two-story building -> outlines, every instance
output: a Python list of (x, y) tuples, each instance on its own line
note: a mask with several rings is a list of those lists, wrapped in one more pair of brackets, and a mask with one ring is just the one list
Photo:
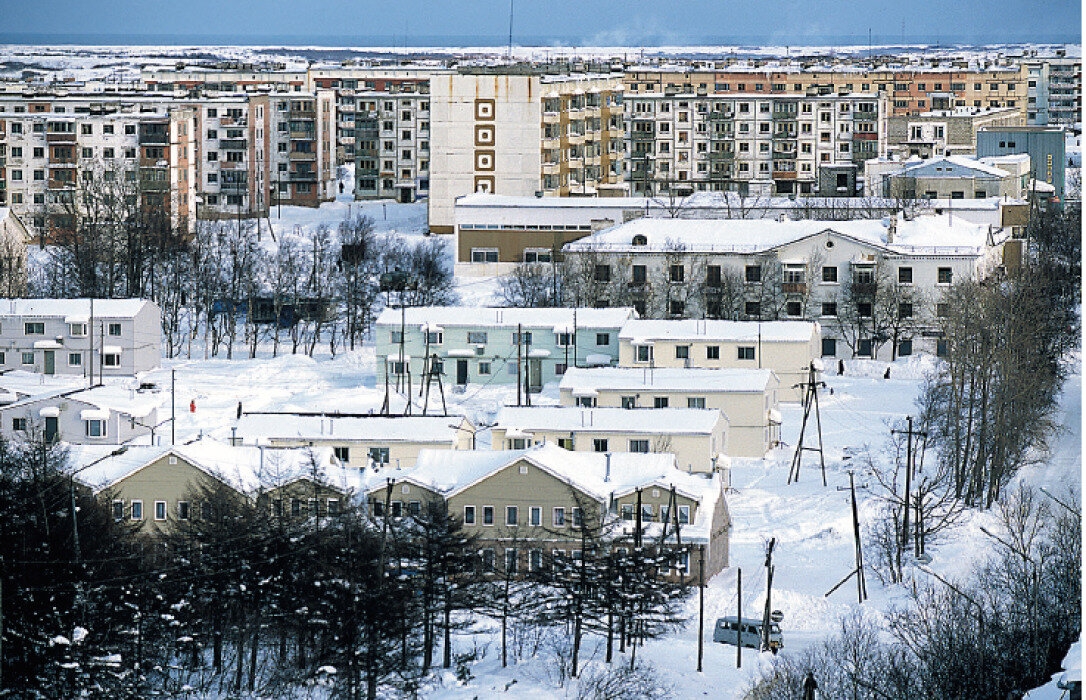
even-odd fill
[(50, 390), (23, 395), (16, 389), (5, 389), (4, 377), (0, 374), (0, 436), (7, 440), (43, 437), (48, 442), (61, 441), (73, 444), (106, 445), (119, 445), (144, 435), (153, 434), (158, 424), (159, 399), (151, 394), (134, 392), (117, 385), (98, 386), (87, 389)]
[(789, 321), (744, 321), (677, 319), (671, 320), (634, 319), (625, 324), (619, 334), (620, 348), (619, 366), (636, 368), (653, 367), (771, 369), (781, 381), (780, 401), (802, 401), (803, 391), (796, 386), (807, 379), (810, 366), (821, 356), (821, 328), (817, 322)]
[(726, 472), (729, 462), (727, 455), (728, 421), (721, 411), (713, 409), (676, 408), (633, 410), (617, 408), (552, 407), (506, 407), (500, 411), (492, 428), (492, 447), (497, 450), (524, 449), (533, 445), (552, 443), (572, 451), (650, 453), (673, 453), (678, 467), (692, 473)]
[(403, 378), (409, 373), (416, 387), (429, 367), (441, 372), (449, 383), (458, 388), (471, 383), (494, 384), (515, 384), (519, 381), (533, 392), (539, 391), (545, 383), (558, 381), (569, 367), (610, 365), (618, 361), (619, 331), (625, 322), (637, 315), (632, 308), (581, 309), (549, 308), (413, 307), (404, 309), (386, 308), (378, 318), (375, 327), (378, 382)]
[(561, 405), (588, 408), (616, 407), (629, 409), (670, 408), (716, 409), (723, 412), (728, 421), (727, 454), (731, 457), (762, 457), (779, 442), (781, 416), (779, 410), (780, 380), (771, 369), (698, 369), (645, 367), (641, 368), (595, 368), (571, 369), (559, 384)]
[(82, 375), (90, 378), (108, 376), (130, 376), (159, 367), (161, 355), (161, 316), (159, 308), (153, 301), (138, 299), (0, 299), (0, 371), (19, 369), (51, 375), (56, 374)]

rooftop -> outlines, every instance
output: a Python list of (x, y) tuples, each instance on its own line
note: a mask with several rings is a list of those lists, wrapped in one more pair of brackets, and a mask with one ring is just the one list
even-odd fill
[(675, 391), (688, 392), (733, 392), (740, 393), (763, 392), (772, 386), (777, 376), (769, 369), (739, 369), (735, 368), (713, 369), (681, 368), (570, 368), (564, 375), (559, 387), (561, 391), (587, 391), (603, 389), (615, 391), (632, 391), (651, 390), (659, 392)]
[(549, 407), (504, 407), (499, 413), (494, 427), (500, 429), (571, 431), (590, 429), (597, 431), (654, 434), (660, 433), (677, 434), (711, 434), (722, 418), (721, 412), (716, 409), (688, 409), (680, 408), (648, 409)]
[[(593, 308), (511, 308), (451, 306), (447, 307), (408, 307), (404, 313), (406, 326), (420, 327), (424, 325), (435, 328), (439, 326), (492, 327), (515, 328), (519, 325), (529, 329), (534, 329), (573, 326), (575, 313), (577, 326), (581, 328), (620, 328), (628, 319), (637, 317), (632, 307)], [(377, 325), (399, 326), (401, 322), (401, 310), (397, 308), (386, 308), (377, 319)]]
[(618, 338), (636, 343), (658, 340), (724, 341), (775, 342), (809, 342), (818, 329), (818, 323), (801, 321), (768, 321), (764, 322), (746, 321), (682, 319), (664, 320), (632, 319), (622, 327)]

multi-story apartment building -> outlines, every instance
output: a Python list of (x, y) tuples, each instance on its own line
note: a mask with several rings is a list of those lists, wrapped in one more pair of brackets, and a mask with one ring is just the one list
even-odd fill
[(1027, 74), (1027, 124), (1040, 126), (1058, 125), (1081, 128), (1081, 59), (1061, 57), (1028, 60), (1023, 63)]
[(259, 64), (249, 64), (234, 62), (222, 62), (208, 65), (187, 65), (179, 62), (174, 68), (150, 67), (141, 70), (140, 81), (148, 90), (169, 93), (179, 90), (204, 90), (228, 93), (267, 89), (282, 92), (290, 92), (313, 89), (308, 80), (308, 71), (303, 69), (288, 70), (284, 64), (277, 63)]
[(996, 128), (1025, 125), (1025, 116), (1021, 110), (1009, 108), (982, 108), (960, 107), (952, 109), (931, 111), (917, 114), (890, 117), (888, 121), (886, 144), (887, 154), (904, 159), (913, 156), (924, 158), (965, 155), (971, 156), (977, 152), (977, 131), (983, 128)]
[(731, 190), (746, 194), (821, 194), (825, 196), (855, 196), (858, 172), (865, 160), (880, 156), (880, 144), (885, 142), (886, 102), (876, 94), (842, 93), (820, 95), (815, 91), (777, 95), (739, 94), (721, 95), (687, 85), (664, 85), (662, 90), (648, 91), (649, 84), (635, 83), (625, 97), (629, 147), (627, 178), (633, 193), (651, 196), (673, 191), (684, 195), (696, 190)]
[(134, 195), (145, 213), (167, 214), (171, 225), (190, 227), (197, 218), (265, 216), (274, 203), (314, 206), (335, 196), (334, 138), (335, 102), (332, 91), (312, 92), (160, 95), (143, 92), (117, 92), (0, 94), (0, 205), (6, 205), (36, 227), (38, 235), (72, 226), (73, 206), (86, 206), (87, 192), (124, 189), (124, 196)]
[(469, 68), (431, 80), (431, 142), (429, 220), (430, 230), (435, 233), (453, 233), (455, 198), (480, 191), (517, 196), (603, 196), (623, 193), (623, 143), (622, 82), (619, 76), (588, 74), (546, 74), (543, 68), (508, 66), (495, 69)]
[(823, 96), (842, 92), (881, 93), (888, 99), (889, 115), (904, 115), (958, 107), (988, 108), (1011, 107), (1025, 112), (1027, 90), (1024, 69), (1018, 65), (971, 65), (960, 61), (934, 67), (869, 65), (860, 62), (830, 66), (772, 62), (726, 62), (719, 62), (712, 68), (678, 67), (633, 67), (626, 71), (627, 96), (671, 90), (683, 93), (730, 95), (750, 94), (766, 97), (789, 94), (804, 94), (810, 89)]

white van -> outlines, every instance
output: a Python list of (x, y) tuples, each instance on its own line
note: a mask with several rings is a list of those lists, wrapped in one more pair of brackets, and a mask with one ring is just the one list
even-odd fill
[[(760, 648), (763, 626), (763, 619), (745, 618), (739, 618), (735, 616), (728, 616), (717, 619), (713, 637), (713, 642), (735, 645), (738, 639), (742, 647)], [(775, 622), (770, 622), (769, 642), (771, 651), (775, 653), (783, 647), (783, 639), (779, 624)]]

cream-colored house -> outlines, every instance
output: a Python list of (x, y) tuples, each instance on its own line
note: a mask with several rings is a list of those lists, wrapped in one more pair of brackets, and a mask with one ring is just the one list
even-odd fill
[(492, 428), (492, 447), (497, 450), (526, 448), (535, 445), (550, 443), (569, 450), (594, 452), (673, 453), (679, 468), (694, 473), (726, 472), (729, 461), (727, 456), (728, 420), (720, 410), (679, 408), (630, 410), (619, 408), (587, 408), (562, 406), (548, 407), (505, 407), (499, 412), (496, 423)]
[(575, 368), (568, 371), (560, 385), (560, 401), (563, 406), (639, 408), (662, 408), (679, 407), (720, 410), (728, 420), (727, 453), (729, 457), (762, 457), (780, 441), (780, 423), (779, 402), (780, 380), (772, 370), (656, 368)]
[[(236, 494), (239, 498), (280, 501), (279, 511), (284, 515), (334, 512), (359, 489), (361, 482), (356, 472), (341, 468), (330, 449), (267, 450), (255, 447), (235, 447), (207, 439), (194, 443), (169, 447), (133, 446), (112, 449), (90, 446), (73, 447), (69, 456), (69, 466), (75, 479), (88, 488), (99, 498), (109, 502), (114, 519), (137, 523), (144, 534), (166, 533), (179, 522), (204, 516), (204, 505), (210, 493), (221, 488), (223, 494)], [(304, 485), (321, 484), (320, 490), (301, 491)]]
[(385, 416), (362, 414), (269, 412), (265, 413), (244, 413), (237, 422), (233, 438), (236, 444), (262, 445), (274, 448), (291, 448), (307, 446), (330, 448), (343, 466), (358, 468), (388, 466), (406, 468), (413, 466), (421, 449), (471, 450), (475, 429), (467, 419), (460, 416)]
[(619, 334), (619, 367), (650, 367), (771, 369), (781, 379), (780, 401), (797, 402), (802, 400), (802, 389), (795, 386), (808, 378), (808, 367), (821, 356), (821, 328), (817, 322), (791, 321), (740, 321), (684, 319), (668, 320), (632, 319), (625, 324)]
[(480, 452), (422, 451), (415, 469), (400, 475), (378, 475), (366, 498), (370, 504), (418, 496), (419, 505), (411, 506), (409, 501), (399, 507), (404, 513), (421, 506), (427, 494), (446, 499), (450, 514), (461, 519), (465, 533), (478, 537), (483, 566), (501, 571), (528, 572), (546, 565), (552, 557), (580, 557), (580, 526), (585, 522), (613, 539), (628, 540), (637, 521), (623, 522), (622, 504), (642, 489), (642, 505), (653, 504), (652, 517), (644, 507), (641, 525), (646, 541), (676, 544), (673, 519), (669, 517), (666, 533), (662, 531), (660, 504), (675, 504), (676, 510), (666, 514), (678, 516), (680, 541), (691, 548), (694, 555), (685, 560), (685, 576), (697, 570), (697, 556), (704, 554), (706, 580), (727, 566), (730, 521), (720, 474), (688, 474), (677, 468), (672, 454), (651, 454), (571, 452), (548, 443), (527, 450)]

